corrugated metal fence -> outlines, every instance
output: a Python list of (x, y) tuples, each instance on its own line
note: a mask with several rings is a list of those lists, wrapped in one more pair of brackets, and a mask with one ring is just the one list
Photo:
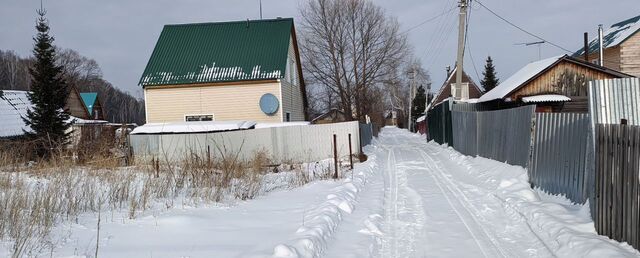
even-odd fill
[(588, 198), (591, 191), (592, 178), (588, 164), (589, 159), (590, 142), (589, 138), (590, 132), (589, 115), (577, 113), (537, 113), (532, 156), (528, 169), (530, 180), (533, 185), (553, 194), (563, 194), (576, 203), (584, 203)]
[[(333, 134), (337, 135), (338, 156), (347, 157), (349, 153), (349, 146), (348, 135), (351, 134), (351, 142), (354, 155), (358, 153), (361, 139), (359, 122), (350, 122), (331, 124), (267, 128), (226, 132), (183, 134), (146, 135), (130, 135), (130, 142), (136, 158), (147, 159), (154, 157), (172, 161), (181, 160), (192, 154), (204, 157), (209, 153), (213, 156), (237, 152), (240, 159), (250, 159), (257, 151), (265, 151), (270, 154), (275, 161), (300, 162), (312, 162), (333, 157)], [(362, 141), (371, 142), (372, 132), (366, 134)]]
[(619, 241), (625, 241), (637, 249), (640, 248), (640, 172), (640, 126), (598, 124), (596, 128), (596, 145), (597, 155), (596, 159), (595, 202), (594, 201), (595, 211), (592, 215), (598, 233), (605, 235)]
[(621, 119), (627, 119), (629, 125), (640, 125), (640, 78), (625, 78), (621, 79), (598, 80), (589, 82), (589, 102), (591, 114), (593, 118), (592, 125), (599, 124), (619, 124)]
[(526, 168), (530, 157), (531, 136), (535, 106), (525, 106), (516, 108), (504, 110), (480, 112), (464, 112), (452, 111), (452, 121), (455, 135), (453, 139), (453, 144), (454, 148), (468, 155), (477, 155), (514, 165), (518, 165)]
[(432, 140), (440, 144), (448, 143), (447, 144), (451, 145), (453, 141), (452, 128), (452, 119), (450, 107), (452, 101), (448, 100), (442, 103), (437, 105), (432, 109), (428, 111), (427, 118), (427, 128), (428, 126), (427, 139)]

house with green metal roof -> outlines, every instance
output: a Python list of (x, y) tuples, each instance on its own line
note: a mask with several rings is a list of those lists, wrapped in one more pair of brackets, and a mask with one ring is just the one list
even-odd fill
[(80, 94), (83, 103), (86, 108), (89, 115), (91, 119), (96, 120), (100, 120), (104, 119), (103, 114), (102, 104), (100, 102), (98, 98), (98, 93), (96, 92), (85, 92)]
[[(604, 66), (611, 69), (635, 76), (640, 78), (640, 15), (625, 20), (614, 24), (603, 33), (604, 59)], [(599, 40), (596, 35), (589, 43), (587, 49), (588, 62), (598, 63), (599, 55)], [(574, 57), (581, 58), (585, 55), (585, 49), (584, 47), (572, 54)]]
[(147, 123), (164, 123), (175, 122), (247, 120), (261, 122), (306, 121), (307, 100), (293, 18), (278, 18), (278, 19), (167, 25), (163, 29), (139, 82), (144, 89)]

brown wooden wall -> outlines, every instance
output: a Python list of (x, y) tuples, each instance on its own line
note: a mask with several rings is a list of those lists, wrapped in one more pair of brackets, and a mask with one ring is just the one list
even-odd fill
[(514, 100), (527, 96), (545, 94), (561, 94), (569, 97), (576, 96), (587, 96), (587, 89), (588, 81), (593, 80), (608, 79), (615, 78), (614, 76), (594, 69), (567, 61), (563, 61), (513, 93), (509, 97)]
[(636, 33), (636, 34), (629, 38), (621, 45), (620, 56), (621, 68), (621, 72), (627, 73), (636, 77), (640, 77), (640, 33)]
[(67, 100), (66, 108), (71, 116), (72, 116), (83, 119), (90, 119), (89, 115), (79, 95), (75, 89), (72, 89)]

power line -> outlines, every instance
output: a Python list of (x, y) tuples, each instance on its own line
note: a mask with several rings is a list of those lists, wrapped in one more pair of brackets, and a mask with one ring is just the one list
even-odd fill
[(455, 6), (451, 8), (436, 16), (429, 18), (414, 26), (400, 33), (400, 34), (404, 34), (421, 26), (432, 21), (436, 20), (436, 19), (445, 15), (449, 13), (456, 8), (455, 7)]
[(573, 51), (567, 49), (561, 46), (539, 36), (530, 32), (515, 24), (503, 17), (498, 14), (484, 5), (481, 1), (477, 0), (474, 1), (478, 3), (478, 4), (498, 18), (510, 25), (527, 34), (538, 39), (546, 42), (553, 46), (563, 50), (569, 53), (573, 53)]
[(469, 26), (472, 8), (471, 7), (472, 0), (471, 2), (470, 0), (469, 5), (468, 14), (467, 14), (465, 30), (465, 42), (463, 50), (464, 49), (468, 49), (469, 53), (469, 55), (477, 79), (480, 80), (480, 77), (476, 66), (475, 61), (471, 52), (471, 49), (468, 42), (469, 42)]

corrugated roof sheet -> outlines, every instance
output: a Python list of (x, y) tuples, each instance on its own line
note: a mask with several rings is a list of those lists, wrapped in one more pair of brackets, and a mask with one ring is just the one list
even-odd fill
[(281, 19), (173, 25), (165, 25), (140, 81), (142, 86), (159, 85), (203, 83), (250, 80), (275, 79), (282, 78), (285, 74), (289, 44), (293, 27), (293, 18)]
[(31, 131), (30, 127), (25, 124), (23, 120), (24, 116), (26, 119), (27, 111), (33, 106), (28, 98), (28, 92), (24, 91), (19, 91), (3, 90), (0, 99), (0, 137), (10, 137), (23, 135), (25, 130), (27, 131)]
[(571, 101), (571, 98), (568, 97), (563, 95), (555, 94), (545, 94), (541, 95), (537, 95), (533, 96), (523, 97), (522, 100), (525, 103), (530, 103), (549, 102), (564, 102)]
[[(614, 24), (608, 29), (604, 33), (603, 39), (603, 43), (605, 48), (613, 47), (617, 46), (633, 35), (640, 30), (640, 15), (615, 24)], [(589, 52), (594, 53), (599, 51), (599, 41), (597, 36), (588, 44)], [(572, 55), (576, 56), (580, 56), (584, 55), (584, 47)]]
[(86, 93), (80, 93), (81, 98), (90, 115), (93, 115), (93, 107), (97, 99), (97, 97), (98, 93), (94, 92), (90, 92)]

